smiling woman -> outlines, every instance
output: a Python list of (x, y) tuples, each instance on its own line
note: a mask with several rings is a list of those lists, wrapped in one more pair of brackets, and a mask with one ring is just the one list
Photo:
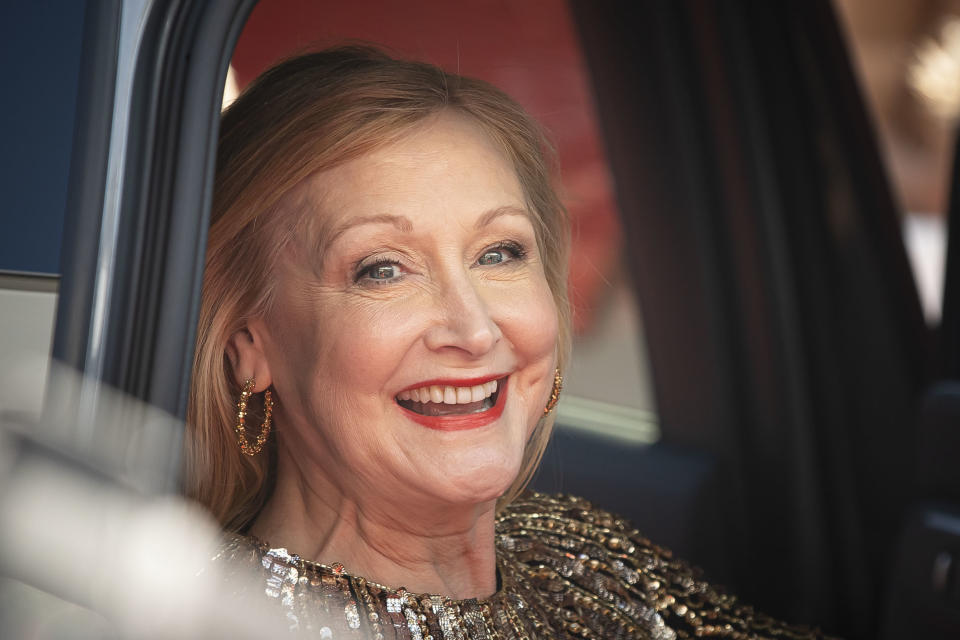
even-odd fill
[[(453, 75), (429, 65), (395, 60), (373, 49), (349, 47), (294, 58), (265, 73), (224, 114), (186, 441), (188, 493), (210, 509), (229, 533), (217, 559), (229, 568), (257, 567), (288, 626), (319, 636), (431, 638), (619, 637), (668, 639), (717, 634), (740, 637), (819, 637), (772, 621), (699, 580), (693, 571), (647, 541), (631, 525), (578, 499), (521, 494), (548, 440), (569, 346), (570, 324), (566, 292), (567, 220), (551, 183), (546, 143), (538, 127), (509, 97), (485, 83)], [(262, 403), (264, 415), (255, 421), (253, 406)]]
[[(507, 409), (512, 424), (533, 420), (534, 432), (515, 482), (499, 491), (514, 496), (532, 474), (549, 434), (551, 416), (540, 417), (557, 367), (562, 370), (569, 342), (569, 314), (565, 288), (567, 233), (564, 210), (552, 189), (540, 130), (512, 100), (483, 82), (452, 77), (429, 65), (394, 61), (369, 49), (346, 48), (294, 59), (266, 73), (224, 113), (191, 405), (192, 440), (188, 443), (188, 489), (229, 528), (246, 528), (263, 507), (282, 462), (284, 445), (277, 447), (277, 458), (236, 456), (234, 401), (246, 379), (254, 379), (254, 394), (270, 388), (277, 399), (278, 444), (284, 442), (289, 420), (310, 422), (311, 439), (320, 438), (318, 424), (344, 429), (369, 448), (393, 439), (397, 458), (430, 432), (375, 430), (362, 434), (354, 425), (410, 417), (396, 401), (397, 394), (447, 381), (513, 379), (514, 398)], [(338, 452), (345, 444), (327, 443)]]
[[(401, 139), (307, 178), (290, 197), (340, 231), (319, 257), (297, 236), (278, 259), (271, 308), (231, 335), (227, 347), (236, 380), (256, 379), (255, 391), (273, 388), (278, 399), (275, 417), (284, 429), (278, 440), (278, 476), (274, 495), (251, 529), (263, 538), (289, 537), (290, 509), (319, 519), (309, 527), (314, 533), (333, 516), (311, 502), (320, 496), (356, 501), (358, 508), (397, 523), (416, 511), (425, 535), (464, 528), (450, 509), (468, 504), (471, 520), (478, 505), (485, 505), (492, 523), (492, 502), (509, 490), (520, 470), (525, 444), (543, 413), (557, 364), (558, 312), (539, 258), (538, 242), (515, 171), (475, 125), (461, 116), (442, 112), (426, 119)], [(335, 556), (347, 560), (356, 554), (355, 531), (350, 531), (341, 548), (334, 541)], [(499, 386), (496, 403), (484, 409), (482, 383)], [(401, 404), (400, 394), (417, 395), (417, 403)], [(487, 588), (493, 592), (493, 562), (488, 565)], [(438, 505), (444, 506), (442, 522), (432, 516)]]

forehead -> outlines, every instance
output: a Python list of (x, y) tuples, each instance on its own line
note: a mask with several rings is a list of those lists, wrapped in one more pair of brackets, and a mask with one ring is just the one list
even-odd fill
[(479, 126), (467, 117), (453, 113), (444, 113), (416, 127), (408, 134), (369, 153), (311, 177), (298, 189), (301, 201), (317, 230), (329, 232), (352, 218), (385, 215), (403, 215), (415, 224), (440, 219), (447, 223), (460, 219), (472, 222), (472, 218), (494, 208), (508, 206), (524, 208), (523, 190), (512, 164), (501, 150)]

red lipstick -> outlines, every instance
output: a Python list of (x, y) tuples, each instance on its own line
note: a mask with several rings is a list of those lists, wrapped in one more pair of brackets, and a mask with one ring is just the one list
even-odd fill
[[(509, 378), (505, 377), (498, 383), (496, 403), (490, 408), (485, 411), (460, 415), (430, 416), (417, 413), (398, 404), (398, 406), (407, 417), (425, 427), (442, 431), (457, 431), (477, 428), (488, 425), (498, 419), (503, 414), (508, 387)], [(472, 386), (498, 379), (495, 375), (488, 377), (457, 381), (443, 380), (422, 382), (408, 389), (414, 389), (429, 385), (466, 386)]]
[(443, 386), (468, 387), (486, 383), (506, 377), (502, 374), (500, 375), (491, 375), (467, 379), (438, 379), (422, 381), (404, 388), (400, 392), (416, 389), (429, 386)]

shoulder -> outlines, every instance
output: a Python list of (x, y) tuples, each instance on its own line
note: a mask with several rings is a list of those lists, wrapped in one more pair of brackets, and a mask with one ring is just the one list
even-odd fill
[(210, 562), (210, 569), (222, 584), (224, 589), (233, 597), (261, 597), (273, 573), (284, 576), (287, 569), (295, 566), (295, 557), (275, 557), (276, 552), (254, 537), (230, 532), (225, 532), (218, 547)]
[(222, 537), (215, 554), (211, 559), (211, 563), (223, 575), (228, 575), (237, 572), (248, 572), (254, 568), (259, 568), (265, 550), (260, 542), (254, 538), (236, 533), (226, 532)]
[(548, 592), (579, 593), (582, 605), (612, 617), (628, 614), (632, 623), (656, 638), (683, 638), (719, 636), (738, 638), (789, 638), (808, 639), (825, 638), (818, 631), (784, 624), (758, 612), (721, 588), (707, 583), (698, 570), (647, 539), (627, 521), (580, 498), (564, 495), (548, 495), (528, 491), (502, 510), (497, 521), (498, 547), (524, 565)]
[(275, 600), (287, 600), (284, 595), (291, 596), (298, 585), (298, 579), (303, 572), (303, 563), (298, 556), (290, 554), (283, 548), (271, 548), (264, 542), (252, 536), (247, 536), (235, 533), (224, 533), (216, 553), (211, 559), (211, 568), (234, 597), (250, 595), (261, 599), (264, 594)]
[(211, 559), (211, 563), (221, 577), (232, 585), (253, 585), (255, 591), (260, 591), (265, 585), (267, 595), (271, 595), (272, 591), (288, 590), (297, 585), (297, 579), (304, 570), (304, 563), (299, 556), (290, 553), (284, 548), (272, 548), (265, 542), (253, 536), (228, 532), (223, 535), (216, 553)]
[(225, 592), (247, 612), (250, 619), (257, 620), (268, 633), (262, 634), (251, 633), (249, 637), (276, 637), (281, 631), (302, 637), (366, 638), (365, 632), (360, 628), (358, 601), (347, 586), (346, 576), (334, 576), (330, 573), (321, 573), (321, 565), (306, 561), (282, 548), (273, 548), (255, 537), (226, 532), (211, 563), (224, 584)]

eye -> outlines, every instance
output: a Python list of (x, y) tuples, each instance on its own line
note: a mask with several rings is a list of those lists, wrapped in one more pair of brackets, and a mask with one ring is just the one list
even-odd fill
[(515, 260), (522, 259), (526, 256), (526, 250), (518, 243), (511, 241), (503, 241), (483, 251), (477, 261), (477, 264), (481, 266), (491, 266)]
[(384, 259), (370, 264), (361, 266), (357, 273), (356, 280), (358, 282), (366, 281), (372, 283), (379, 284), (391, 282), (397, 279), (403, 275), (403, 270), (399, 264), (388, 259)]
[(505, 258), (502, 250), (490, 250), (481, 255), (478, 261), (478, 264), (483, 265), (491, 265), (503, 262)]

